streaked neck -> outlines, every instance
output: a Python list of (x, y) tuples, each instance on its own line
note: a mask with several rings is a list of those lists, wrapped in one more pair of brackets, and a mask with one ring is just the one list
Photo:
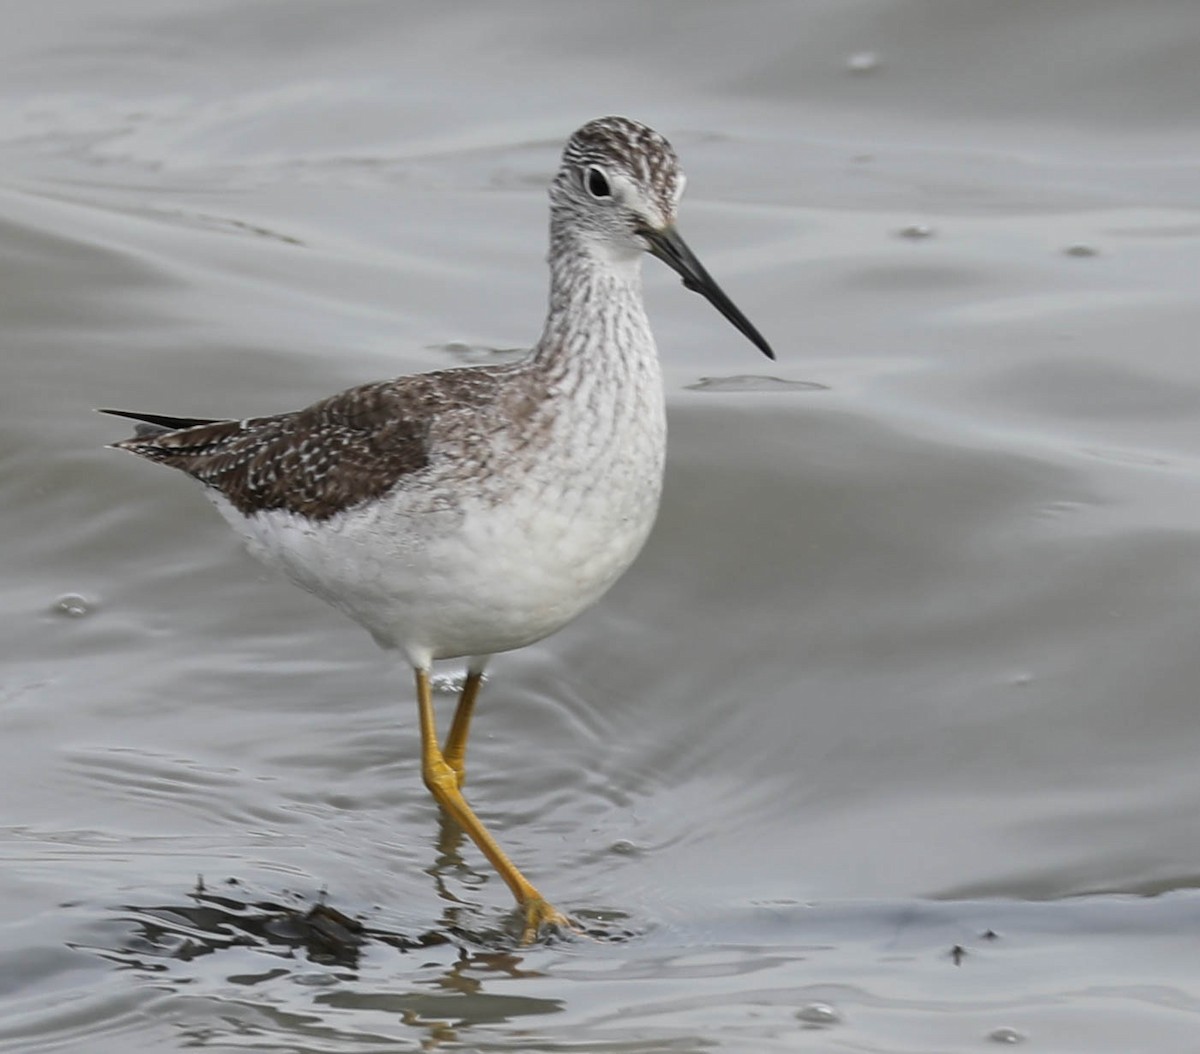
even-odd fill
[(586, 370), (590, 363), (601, 369), (621, 372), (616, 363), (657, 356), (643, 304), (640, 254), (622, 258), (590, 242), (573, 225), (569, 216), (552, 213), (549, 261), (550, 275), (549, 309), (543, 333), (533, 352), (534, 363), (553, 372)]

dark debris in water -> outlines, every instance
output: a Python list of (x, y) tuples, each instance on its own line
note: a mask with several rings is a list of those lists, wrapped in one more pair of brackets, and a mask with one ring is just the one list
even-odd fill
[[(948, 955), (951, 960), (956, 966), (960, 966), (967, 957), (971, 954), (968, 948), (962, 944), (956, 943), (950, 949)], [(991, 942), (999, 940), (1000, 936), (995, 930), (989, 927), (979, 934), (979, 939), (984, 941)]]

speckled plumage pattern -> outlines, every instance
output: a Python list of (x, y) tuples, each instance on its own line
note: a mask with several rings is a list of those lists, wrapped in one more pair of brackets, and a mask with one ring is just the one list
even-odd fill
[(204, 484), (212, 500), (257, 556), (356, 619), (384, 646), (400, 648), (419, 669), (440, 657), (483, 656), (528, 644), (562, 626), (601, 595), (636, 556), (652, 526), (659, 499), (665, 448), (665, 421), (659, 364), (641, 297), (640, 258), (648, 250), (681, 273), (687, 286), (703, 293), (768, 355), (771, 351), (677, 236), (672, 222), (685, 181), (671, 146), (659, 133), (627, 118), (593, 120), (571, 136), (551, 188), (550, 297), (545, 330), (529, 357), (515, 364), (440, 371), (354, 387), (295, 412), (235, 421), (123, 414), (144, 421), (135, 436), (113, 445), (181, 470)]
[[(521, 363), (442, 371), (354, 387), (299, 411), (238, 421), (113, 412), (140, 421), (135, 436), (113, 445), (181, 470), (204, 484), (211, 500), (257, 556), (359, 622), (385, 647), (401, 649), (416, 672), (423, 778), (436, 799), (495, 866), (524, 910), (526, 940), (544, 927), (570, 925), (508, 859), (461, 795), (467, 732), (484, 663), (490, 655), (534, 642), (560, 628), (603, 595), (637, 556), (655, 520), (662, 485), (666, 432), (661, 373), (641, 294), (640, 261), (646, 251), (665, 261), (769, 356), (771, 348), (713, 281), (674, 229), (675, 210), (685, 182), (667, 140), (638, 122), (612, 116), (591, 122), (571, 136), (551, 188), (549, 310), (541, 338)], [(469, 673), (445, 746), (438, 742), (428, 672), (434, 659), (469, 656)]]
[(502, 367), (486, 367), (418, 375), (359, 386), (326, 398), (301, 411), (237, 421), (216, 421), (177, 430), (153, 431), (115, 445), (180, 469), (219, 493), (242, 515), (281, 510), (318, 522), (388, 493), (402, 478), (426, 468), (448, 430), (452, 441), (455, 429), (448, 425), (491, 414), (494, 426), (503, 416), (516, 423), (529, 417), (540, 400), (534, 384), (524, 391), (504, 383), (509, 372)]
[(654, 218), (669, 219), (680, 184), (675, 157), (665, 139), (634, 121), (614, 117), (590, 123), (570, 139), (553, 195), (550, 311), (541, 340), (527, 359), (513, 365), (472, 367), (405, 377), (351, 388), (300, 411), (238, 421), (211, 421), (172, 430), (161, 416), (116, 446), (183, 471), (204, 483), (221, 513), (244, 535), (253, 553), (358, 620), (385, 646), (402, 648), (415, 664), (457, 655), (484, 655), (526, 644), (564, 625), (612, 584), (640, 549), (657, 510), (665, 444), (665, 421), (657, 354), (641, 302), (639, 252), (610, 261), (577, 235), (588, 219), (560, 185), (583, 166), (601, 164), (652, 190)]
[(570, 181), (574, 172), (584, 170), (590, 165), (607, 166), (614, 157), (620, 158), (623, 169), (639, 187), (645, 189), (662, 218), (672, 217), (683, 190), (685, 180), (674, 151), (667, 139), (651, 128), (626, 118), (608, 117), (590, 122), (573, 135), (564, 149), (563, 162), (555, 182)]

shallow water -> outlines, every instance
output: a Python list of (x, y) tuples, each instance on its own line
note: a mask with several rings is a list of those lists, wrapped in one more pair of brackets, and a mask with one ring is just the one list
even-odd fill
[[(0, 296), (4, 650), (0, 678), (0, 1051), (732, 1050), (963, 1051), (1019, 1042), (1032, 1051), (1194, 1051), (1200, 1032), (1200, 976), (1194, 950), (1200, 876), (1196, 617), (1200, 596), (1200, 477), (1195, 104), (1200, 23), (1192, 3), (976, 0), (638, 5), (66, 2), (0, 12)], [(645, 554), (602, 604), (552, 640), (495, 661), (472, 740), (471, 796), (518, 863), (594, 936), (519, 949), (503, 884), (440, 823), (419, 779), (410, 680), (353, 625), (253, 564), (189, 481), (103, 449), (124, 427), (89, 412), (97, 405), (227, 417), (288, 409), (361, 380), (495, 357), (536, 337), (544, 301), (545, 183), (572, 128), (606, 111), (636, 115), (670, 135), (691, 179), (680, 226), (712, 271), (780, 352), (772, 365), (652, 260), (647, 290), (669, 382), (672, 440), (664, 511)], [(323, 894), (367, 931), (333, 951), (302, 918)]]

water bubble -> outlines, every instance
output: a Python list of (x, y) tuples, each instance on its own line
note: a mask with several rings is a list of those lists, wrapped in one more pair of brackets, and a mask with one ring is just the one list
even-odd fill
[(819, 1002), (813, 1002), (801, 1007), (795, 1014), (796, 1018), (807, 1025), (815, 1027), (828, 1027), (841, 1023), (842, 1019), (841, 1014), (830, 1004)]
[(609, 851), (614, 854), (625, 856), (637, 856), (641, 854), (641, 849), (633, 842), (627, 839), (619, 839), (610, 844)]
[(986, 1037), (990, 1042), (1013, 1045), (1024, 1042), (1026, 1037), (1015, 1029), (1008, 1027), (1003, 1027), (992, 1030)]
[(846, 70), (855, 74), (865, 74), (873, 72), (879, 68), (881, 59), (877, 52), (866, 50), (850, 54), (845, 61)]
[(78, 594), (70, 593), (61, 596), (53, 603), (52, 608), (53, 612), (62, 616), (73, 618), (81, 618), (91, 614), (95, 606), (89, 599)]
[(1073, 257), (1094, 257), (1099, 254), (1099, 250), (1094, 246), (1082, 243), (1078, 243), (1069, 246), (1063, 250), (1064, 254)]
[(932, 237), (936, 232), (932, 226), (925, 224), (911, 224), (897, 231), (897, 236), (907, 239), (914, 240), (920, 240)]
[(295, 974), (292, 978), (294, 984), (310, 987), (323, 987), (336, 984), (338, 980), (336, 976), (330, 973), (314, 973)]

